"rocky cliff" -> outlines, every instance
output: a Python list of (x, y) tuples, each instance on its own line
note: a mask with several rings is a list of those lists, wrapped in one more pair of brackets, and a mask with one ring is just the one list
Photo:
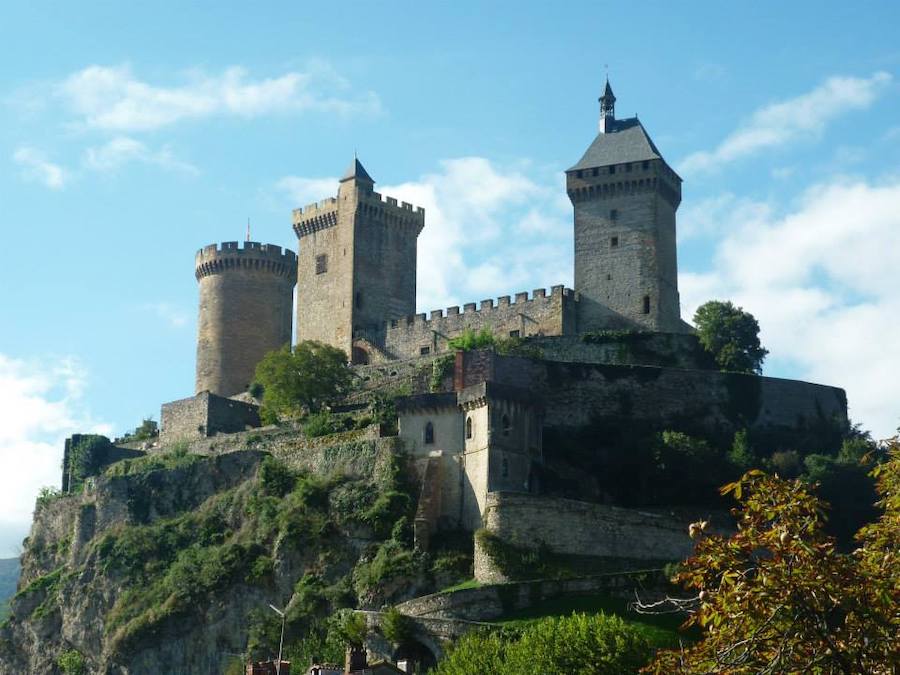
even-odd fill
[[(83, 672), (125, 675), (168, 673), (220, 673), (237, 666), (231, 654), (267, 655), (281, 626), (267, 604), (288, 608), (288, 642), (309, 639), (318, 619), (342, 607), (375, 607), (431, 590), (430, 560), (409, 548), (407, 518), (415, 504), (400, 479), (402, 458), (393, 439), (366, 439), (308, 452), (292, 449), (279, 459), (257, 449), (239, 449), (223, 454), (196, 455), (181, 451), (119, 462), (85, 483), (84, 490), (39, 504), (22, 559), (22, 574), (8, 620), (0, 628), (0, 672), (62, 673), (67, 657), (85, 661)], [(245, 439), (247, 446), (265, 446), (265, 438), (259, 433)]]

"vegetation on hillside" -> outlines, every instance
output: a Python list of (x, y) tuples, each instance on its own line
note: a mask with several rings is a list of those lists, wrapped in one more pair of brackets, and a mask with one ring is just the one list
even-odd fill
[(255, 395), (261, 392), (262, 398), (261, 415), (266, 422), (273, 422), (282, 417), (296, 417), (320, 411), (324, 404), (335, 399), (348, 389), (352, 380), (352, 374), (345, 353), (340, 349), (315, 341), (302, 341), (292, 348), (287, 345), (281, 349), (268, 353), (257, 365), (253, 389)]
[(647, 672), (662, 673), (697, 673), (722, 672), (745, 674), (768, 672), (850, 673), (893, 673), (900, 669), (900, 570), (897, 557), (900, 550), (900, 446), (895, 439), (886, 450), (889, 460), (873, 468), (882, 515), (857, 533), (858, 549), (843, 554), (824, 530), (825, 507), (804, 481), (783, 479), (754, 469), (721, 490), (737, 499), (738, 532), (731, 537), (705, 536), (705, 522), (692, 525), (691, 532), (699, 541), (694, 555), (683, 566), (676, 579), (695, 594), (674, 603), (692, 611), (689, 624), (701, 628), (703, 639), (693, 646), (661, 653)]
[(649, 660), (651, 653), (650, 644), (638, 629), (618, 617), (602, 614), (576, 614), (566, 617), (550, 617), (537, 621), (520, 631), (513, 629), (497, 631), (468, 633), (452, 646), (446, 658), (440, 661), (435, 671), (435, 675), (469, 675), (476, 672), (485, 675), (545, 675), (549, 673), (564, 673), (568, 675), (625, 674), (634, 673)]
[(701, 343), (712, 355), (721, 370), (761, 375), (763, 362), (768, 351), (761, 346), (759, 339), (759, 324), (753, 315), (734, 305), (729, 301), (724, 302), (713, 300), (702, 305), (697, 309), (693, 319)]

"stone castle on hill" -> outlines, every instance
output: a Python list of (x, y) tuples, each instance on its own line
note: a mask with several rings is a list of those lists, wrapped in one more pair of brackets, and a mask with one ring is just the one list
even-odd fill
[(612, 329), (689, 333), (691, 328), (681, 320), (677, 279), (676, 214), (681, 198), (681, 179), (664, 159), (637, 118), (615, 119), (615, 97), (608, 82), (600, 102), (600, 132), (579, 161), (567, 173), (567, 193), (574, 207), (574, 290), (560, 286), (507, 296), (416, 315), (417, 238), (425, 225), (425, 210), (374, 191), (374, 180), (356, 158), (339, 182), (338, 195), (293, 211), (293, 228), (298, 240), (299, 255), (268, 245), (228, 243), (199, 250), (196, 262), (201, 302), (196, 390), (228, 396), (247, 390), (256, 363), (264, 353), (290, 341), (291, 285), (297, 281), (296, 339), (317, 340), (344, 350), (357, 365), (446, 352), (447, 342), (467, 329), (488, 328), (499, 336), (565, 336)]
[[(344, 350), (363, 382), (409, 386), (411, 395), (398, 400), (399, 434), (420, 487), (416, 534), (420, 543), (442, 528), (475, 530), (486, 525), (522, 546), (541, 541), (563, 554), (610, 555), (627, 548), (630, 558), (661, 558), (660, 545), (675, 557), (685, 551), (684, 533), (648, 536), (642, 517), (602, 509), (603, 495), (590, 489), (589, 471), (603, 471), (602, 461), (591, 467), (566, 465), (557, 439), (603, 433), (612, 438), (621, 428), (671, 429), (728, 439), (739, 429), (800, 435), (815, 424), (848, 423), (843, 390), (814, 384), (716, 371), (680, 312), (677, 272), (676, 215), (681, 199), (681, 182), (637, 118), (616, 119), (614, 92), (607, 81), (600, 103), (599, 132), (579, 161), (566, 171), (567, 192), (574, 209), (574, 289), (559, 285), (416, 315), (417, 238), (426, 224), (425, 210), (375, 192), (373, 179), (357, 158), (340, 180), (337, 195), (292, 212), (299, 253), (249, 241), (206, 246), (196, 254), (200, 299), (195, 396), (162, 406), (162, 444), (239, 431), (259, 425), (258, 410), (245, 393), (262, 356), (289, 343), (293, 326), (298, 340), (317, 340)], [(466, 331), (485, 329), (500, 337), (522, 337), (531, 350), (527, 359), (484, 351), (449, 353), (449, 341)], [(293, 290), (296, 285), (296, 315), (292, 317)]]

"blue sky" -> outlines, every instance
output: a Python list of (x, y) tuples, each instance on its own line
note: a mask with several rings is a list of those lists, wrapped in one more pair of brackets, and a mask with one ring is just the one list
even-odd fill
[(562, 170), (576, 162), (595, 134), (599, 96), (607, 63), (620, 117), (637, 113), (667, 160), (686, 179), (678, 227), (683, 314), (712, 297), (733, 299), (760, 318), (763, 340), (772, 352), (765, 372), (847, 387), (852, 418), (883, 437), (900, 423), (898, 268), (900, 264), (900, 48), (895, 37), (900, 15), (897, 3), (617, 3), (269, 3), (263, 10), (244, 3), (156, 3), (122, 8), (119, 3), (32, 3), (6, 6), (0, 32), (5, 57), (0, 64), (0, 183), (4, 241), (0, 280), (0, 463), (0, 554), (11, 551), (26, 531), (36, 488), (56, 482), (63, 438), (74, 431), (94, 429), (119, 434), (159, 411), (159, 403), (192, 394), (196, 304), (193, 253), (204, 244), (242, 238), (249, 216), (254, 239), (295, 248), (289, 209), (329, 196), (355, 150), (384, 193), (427, 207), (426, 227), (420, 240), (419, 311), (561, 283), (571, 284), (571, 208), (564, 194)]

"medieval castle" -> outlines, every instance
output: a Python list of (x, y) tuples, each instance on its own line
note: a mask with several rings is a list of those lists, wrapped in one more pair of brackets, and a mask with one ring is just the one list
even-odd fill
[[(680, 312), (677, 273), (676, 214), (681, 198), (681, 178), (669, 167), (638, 118), (616, 119), (614, 92), (607, 81), (600, 103), (599, 132), (579, 161), (567, 171), (567, 192), (574, 209), (574, 289), (556, 286), (415, 315), (417, 239), (425, 224), (425, 210), (374, 191), (374, 181), (357, 158), (340, 181), (337, 195), (292, 212), (299, 253), (249, 241), (206, 246), (197, 253), (195, 270), (200, 292), (195, 396), (162, 406), (162, 442), (204, 438), (260, 425), (256, 408), (245, 393), (262, 356), (291, 342), (293, 290), (296, 284), (296, 340), (317, 340), (344, 350), (364, 381), (378, 370), (387, 378), (420, 371), (440, 359), (454, 359), (445, 378), (398, 401), (399, 434), (421, 486), (415, 536), (422, 545), (440, 528), (475, 530), (485, 525), (526, 546), (539, 540), (563, 553), (608, 555), (625, 545), (631, 558), (678, 556), (686, 544), (683, 533), (663, 535), (659, 521), (648, 538), (642, 518), (621, 510), (610, 516), (587, 487), (569, 489), (563, 500), (549, 498), (542, 483), (554, 453), (543, 443), (547, 432), (557, 438), (582, 430), (627, 425), (688, 430), (726, 438), (738, 428), (800, 432), (824, 419), (847, 423), (844, 391), (816, 384), (715, 371)], [(450, 340), (468, 330), (489, 329), (495, 336), (527, 338), (542, 358), (523, 358), (482, 351), (443, 356)], [(564, 512), (566, 528), (554, 527)]]

